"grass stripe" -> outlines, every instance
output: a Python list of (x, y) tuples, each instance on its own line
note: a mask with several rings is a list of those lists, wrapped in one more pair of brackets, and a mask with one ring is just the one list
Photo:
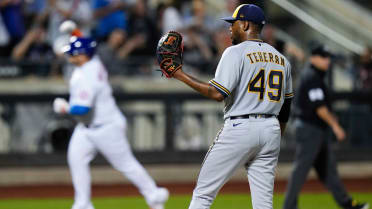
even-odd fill
[[(72, 204), (72, 199), (60, 198), (56, 198), (52, 199), (0, 199), (0, 209), (69, 209)], [(135, 209), (148, 209), (148, 208), (143, 198), (136, 196), (134, 197), (98, 198), (94, 198), (93, 202), (96, 209), (118, 209), (122, 208)], [(320, 209), (339, 208), (329, 193), (305, 193), (300, 195), (299, 204), (299, 208), (304, 209)], [(246, 209), (251, 208), (251, 197), (247, 194), (222, 194), (217, 196), (217, 198), (211, 208), (212, 209)], [(190, 195), (173, 195), (167, 203), (166, 209), (186, 209), (190, 201), (191, 197)], [(352, 193), (353, 197), (360, 201), (372, 203), (372, 193)], [(282, 194), (276, 194), (274, 197), (274, 208), (279, 209), (282, 207), (284, 195)]]

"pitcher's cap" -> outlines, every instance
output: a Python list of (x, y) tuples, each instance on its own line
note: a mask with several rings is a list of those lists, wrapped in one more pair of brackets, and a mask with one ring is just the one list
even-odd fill
[(263, 10), (259, 7), (253, 4), (242, 4), (236, 8), (232, 16), (230, 17), (220, 18), (230, 23), (236, 22), (234, 21), (239, 20), (251, 21), (257, 24), (262, 24), (263, 26), (266, 22), (265, 17)]

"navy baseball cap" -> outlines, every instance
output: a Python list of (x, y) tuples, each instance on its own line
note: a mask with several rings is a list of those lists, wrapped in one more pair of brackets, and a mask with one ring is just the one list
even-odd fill
[(327, 47), (322, 44), (314, 44), (311, 48), (311, 55), (318, 55), (322, 57), (332, 57), (332, 54), (328, 47)]
[(266, 23), (265, 16), (263, 10), (259, 7), (253, 4), (242, 4), (236, 8), (232, 16), (230, 17), (220, 18), (230, 23), (236, 22), (235, 21), (237, 20), (250, 21), (255, 23), (264, 25)]

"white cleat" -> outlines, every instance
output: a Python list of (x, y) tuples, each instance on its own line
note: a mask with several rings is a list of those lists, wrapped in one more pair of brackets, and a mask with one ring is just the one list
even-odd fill
[(371, 206), (367, 203), (365, 203), (363, 208), (361, 209), (369, 209), (370, 207)]
[(168, 200), (169, 196), (169, 191), (165, 188), (159, 188), (156, 195), (156, 199), (154, 203), (151, 205), (150, 209), (164, 209), (164, 205), (167, 200)]

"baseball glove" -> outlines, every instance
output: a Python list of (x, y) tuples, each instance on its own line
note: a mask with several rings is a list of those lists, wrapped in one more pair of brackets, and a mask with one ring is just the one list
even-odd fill
[(171, 78), (177, 70), (181, 69), (183, 60), (182, 58), (183, 54), (183, 47), (182, 36), (179, 32), (171, 31), (166, 34), (162, 36), (158, 43), (156, 52), (157, 58), (160, 68), (162, 72), (167, 78)]

